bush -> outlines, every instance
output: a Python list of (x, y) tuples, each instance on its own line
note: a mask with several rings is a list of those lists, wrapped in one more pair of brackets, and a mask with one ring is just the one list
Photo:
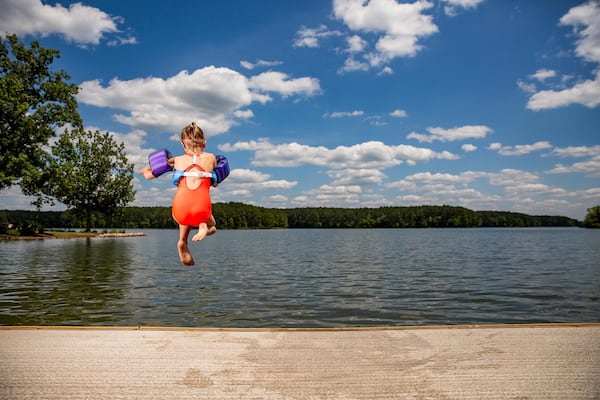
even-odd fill
[(600, 205), (587, 209), (587, 214), (584, 220), (583, 225), (585, 228), (600, 228)]
[(19, 235), (22, 236), (36, 236), (37, 233), (43, 233), (44, 231), (44, 227), (38, 223), (36, 222), (26, 221), (28, 222), (23, 223), (19, 228)]
[(8, 219), (6, 214), (7, 213), (3, 211), (1, 212), (0, 213), (0, 234), (6, 234), (8, 230), (8, 224), (9, 226)]

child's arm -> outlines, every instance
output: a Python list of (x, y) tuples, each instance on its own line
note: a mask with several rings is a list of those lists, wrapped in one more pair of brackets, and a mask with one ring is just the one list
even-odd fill
[(141, 174), (148, 180), (154, 179), (155, 177), (152, 173), (152, 171), (150, 167), (149, 166), (145, 166), (140, 170), (140, 174)]

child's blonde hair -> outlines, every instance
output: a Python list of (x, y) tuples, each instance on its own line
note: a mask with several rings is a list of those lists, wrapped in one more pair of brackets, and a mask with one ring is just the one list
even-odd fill
[(193, 121), (191, 124), (183, 128), (181, 132), (181, 140), (185, 148), (195, 153), (203, 149), (206, 144), (206, 140), (204, 136), (204, 133), (200, 127)]

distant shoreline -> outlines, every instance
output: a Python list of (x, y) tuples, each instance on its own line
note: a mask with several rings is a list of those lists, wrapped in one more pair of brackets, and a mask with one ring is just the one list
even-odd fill
[(0, 234), (0, 240), (34, 240), (57, 239), (86, 238), (97, 238), (136, 237), (145, 236), (146, 234), (142, 232), (131, 232), (109, 233), (87, 232), (75, 232), (53, 231), (49, 231), (43, 234), (38, 234), (34, 236), (25, 236), (5, 234)]
[[(230, 202), (228, 203), (214, 203), (212, 211), (220, 229), (287, 229), (308, 228), (312, 229), (329, 228), (434, 228), (511, 227), (581, 226), (582, 222), (570, 217), (546, 215), (534, 216), (515, 212), (495, 211), (475, 211), (462, 207), (445, 205), (439, 206), (418, 206), (363, 208), (305, 208), (285, 209), (265, 208), (242, 203)], [(113, 231), (117, 229), (177, 229), (178, 227), (172, 216), (171, 207), (124, 207), (116, 214), (109, 218), (99, 213), (95, 215), (93, 227), (96, 231)], [(50, 229), (79, 229), (87, 224), (75, 210), (55, 211), (0, 210), (0, 220), (16, 227), (24, 227), (30, 225), (32, 229), (38, 230), (43, 227)]]
[[(139, 237), (146, 236), (145, 232), (107, 232), (101, 233), (95, 232), (51, 231), (46, 231), (46, 233), (40, 234), (33, 236), (24, 236), (8, 234), (0, 234), (0, 241), (21, 240), (34, 240), (57, 239), (106, 238), (116, 238)], [(530, 228), (582, 228), (575, 226), (557, 226), (529, 227), (524, 226), (522, 227), (465, 227), (447, 228), (449, 227), (433, 228), (282, 228), (291, 230), (304, 229), (314, 230), (331, 229), (362, 229), (366, 230), (373, 229), (449, 229), (488, 229), (493, 228), (500, 229), (521, 228), (525, 229)], [(281, 228), (257, 228), (235, 229), (229, 229), (225, 228), (224, 230), (266, 230), (283, 229)], [(170, 228), (150, 228), (160, 230), (173, 230)]]

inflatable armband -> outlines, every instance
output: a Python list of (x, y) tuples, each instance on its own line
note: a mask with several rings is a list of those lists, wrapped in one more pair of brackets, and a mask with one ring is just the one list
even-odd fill
[(212, 175), (212, 185), (218, 184), (224, 180), (229, 175), (230, 171), (228, 161), (226, 157), (222, 155), (216, 155), (217, 163), (217, 167), (213, 170)]
[(157, 151), (150, 154), (148, 158), (149, 159), (149, 163), (152, 173), (156, 178), (168, 171), (172, 170), (168, 163), (168, 159), (172, 157), (171, 153), (166, 149), (162, 149)]

